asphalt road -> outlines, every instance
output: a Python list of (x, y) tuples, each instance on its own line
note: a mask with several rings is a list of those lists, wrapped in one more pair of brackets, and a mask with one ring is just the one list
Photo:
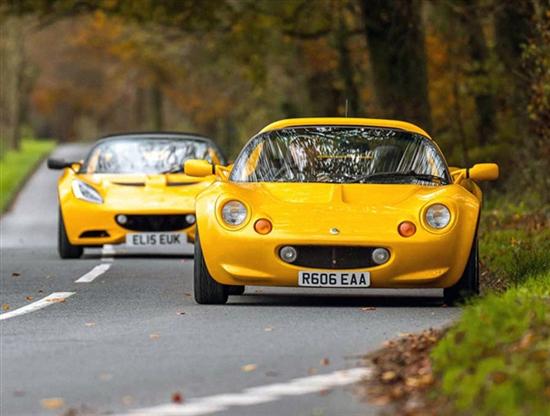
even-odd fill
[[(249, 288), (244, 296), (231, 297), (225, 306), (199, 306), (191, 299), (193, 257), (165, 257), (158, 254), (138, 255), (116, 246), (114, 258), (108, 251), (90, 250), (79, 260), (59, 260), (55, 249), (57, 213), (56, 180), (58, 174), (41, 166), (29, 181), (12, 208), (1, 220), (1, 303), (4, 309), (0, 317), (1, 415), (70, 414), (69, 409), (77, 409), (76, 414), (122, 414), (141, 409), (141, 414), (305, 415), (367, 415), (376, 411), (357, 400), (348, 379), (349, 373), (335, 371), (357, 367), (357, 356), (377, 348), (386, 340), (404, 333), (444, 324), (459, 315), (459, 309), (441, 307), (440, 291), (321, 290)], [(46, 307), (6, 319), (1, 316), (26, 306), (33, 308), (40, 299), (61, 291), (64, 301), (43, 301)], [(80, 146), (64, 146), (56, 150), (56, 156), (78, 158), (86, 150)], [(88, 283), (74, 282), (95, 268), (100, 275)], [(182, 397), (184, 405), (169, 405), (176, 392)]]

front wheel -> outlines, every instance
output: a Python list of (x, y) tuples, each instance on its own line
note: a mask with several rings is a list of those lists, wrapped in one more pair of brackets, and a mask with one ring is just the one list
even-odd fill
[(463, 302), (476, 296), (479, 294), (479, 267), (478, 246), (477, 235), (474, 239), (469, 257), (463, 275), (455, 285), (444, 289), (444, 300), (447, 305), (452, 305)]
[(194, 298), (197, 303), (202, 304), (226, 304), (228, 297), (228, 286), (219, 283), (214, 280), (209, 273), (204, 259), (198, 231), (195, 233), (194, 256)]
[(72, 245), (69, 240), (65, 229), (64, 222), (62, 215), (61, 209), (59, 209), (58, 222), (58, 250), (59, 256), (63, 259), (73, 259), (80, 258), (83, 253), (83, 247), (81, 246)]

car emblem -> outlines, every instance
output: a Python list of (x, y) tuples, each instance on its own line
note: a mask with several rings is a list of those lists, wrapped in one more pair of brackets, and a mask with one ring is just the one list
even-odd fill
[(338, 228), (334, 227), (330, 229), (330, 233), (334, 235), (338, 235), (340, 232), (340, 230)]

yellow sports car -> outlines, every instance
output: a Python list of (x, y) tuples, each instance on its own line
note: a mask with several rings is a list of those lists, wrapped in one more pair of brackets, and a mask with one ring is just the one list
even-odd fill
[[(227, 302), (228, 295), (242, 293), (245, 285), (259, 285), (342, 288), (444, 288), (445, 301), (449, 304), (479, 292), (477, 231), (482, 195), (475, 181), (492, 180), (498, 178), (498, 166), (494, 164), (478, 164), (469, 169), (450, 169), (438, 147), (425, 131), (410, 123), (389, 120), (342, 118), (309, 118), (284, 120), (271, 124), (251, 139), (238, 156), (232, 169), (214, 167), (219, 180), (198, 195), (196, 204), (197, 224), (195, 247), (194, 291), (195, 301), (204, 304), (221, 304)], [(213, 168), (208, 162), (191, 160), (185, 163), (185, 174), (198, 177), (210, 175)]]
[(61, 258), (77, 258), (82, 255), (84, 247), (96, 247), (104, 245), (125, 243), (130, 246), (147, 247), (179, 247), (194, 239), (195, 219), (195, 196), (211, 184), (215, 177), (192, 178), (183, 173), (183, 163), (189, 159), (199, 159), (209, 163), (224, 165), (225, 161), (221, 152), (211, 140), (194, 134), (170, 133), (136, 133), (108, 136), (98, 141), (90, 150), (85, 160), (79, 162), (49, 159), (48, 167), (52, 169), (65, 169), (58, 182), (59, 206), (58, 251)]

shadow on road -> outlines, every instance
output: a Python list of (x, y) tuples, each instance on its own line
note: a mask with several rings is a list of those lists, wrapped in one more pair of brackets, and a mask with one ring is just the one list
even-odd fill
[(241, 296), (230, 296), (228, 305), (237, 307), (242, 306), (307, 306), (330, 307), (435, 307), (444, 307), (442, 296), (410, 296), (394, 295), (366, 294), (357, 295), (313, 294), (304, 293), (296, 294), (253, 294)]

